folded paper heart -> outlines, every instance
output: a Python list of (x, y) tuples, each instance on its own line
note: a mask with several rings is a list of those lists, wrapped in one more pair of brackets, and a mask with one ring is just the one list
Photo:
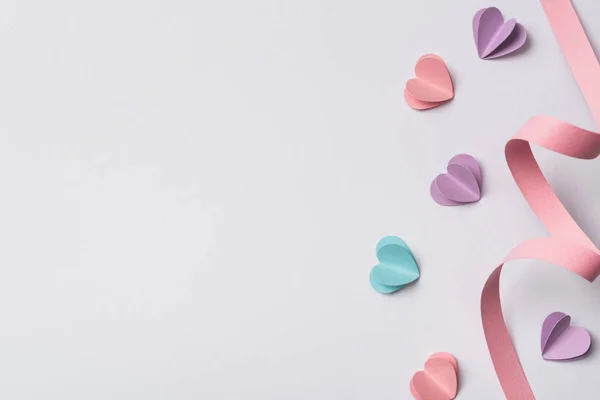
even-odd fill
[(492, 59), (507, 55), (520, 49), (525, 43), (527, 39), (527, 33), (524, 27), (513, 18), (505, 21), (499, 9), (495, 7), (490, 7), (479, 10), (475, 15), (473, 19), (473, 34), (479, 57), (483, 59)]
[(472, 156), (465, 154), (459, 154), (451, 159), (448, 163), (447, 169), (448, 173), (438, 175), (432, 182), (430, 186), (430, 193), (432, 197), (438, 204), (446, 206), (454, 206), (478, 201), (481, 196), (481, 192), (480, 188), (482, 177), (480, 168), (478, 163)]
[(587, 354), (591, 346), (591, 337), (587, 330), (581, 327), (570, 326), (571, 317), (561, 312), (554, 312), (546, 317), (542, 325), (541, 338), (541, 349), (543, 358), (547, 360), (570, 360), (582, 357)]
[(451, 400), (456, 397), (458, 389), (458, 365), (456, 359), (451, 355), (447, 353), (435, 353), (426, 361), (424, 370), (416, 372), (411, 379), (409, 387), (411, 393), (416, 400)]
[(418, 59), (415, 68), (415, 78), (409, 79), (406, 83), (404, 94), (405, 100), (410, 107), (417, 110), (423, 110), (432, 108), (451, 100), (454, 96), (454, 91), (452, 81), (447, 67), (443, 60), (438, 56), (433, 54), (426, 54)]
[(381, 293), (388, 294), (396, 291), (419, 278), (420, 274), (418, 267), (414, 258), (406, 243), (396, 236), (387, 236), (380, 240), (376, 247), (376, 256), (379, 263), (373, 267), (370, 273), (370, 283), (375, 290)]

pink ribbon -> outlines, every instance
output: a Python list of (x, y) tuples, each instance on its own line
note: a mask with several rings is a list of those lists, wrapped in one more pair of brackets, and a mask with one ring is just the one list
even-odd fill
[[(507, 400), (528, 400), (535, 399), (513, 345), (503, 317), (499, 291), (500, 277), (504, 263), (520, 258), (536, 259), (560, 266), (582, 277), (591, 282), (600, 275), (600, 252), (568, 213), (544, 177), (533, 155), (530, 145), (534, 144), (563, 155), (581, 159), (594, 159), (600, 154), (600, 135), (547, 116), (536, 116), (529, 119), (506, 145), (505, 154), (508, 166), (520, 190), (532, 209), (550, 233), (551, 237), (527, 240), (515, 247), (489, 277), (483, 289), (481, 299), (481, 313), (484, 332), (493, 364)], [(570, 0), (540, 0), (561, 49), (592, 113), (596, 126), (600, 128), (600, 66)]]

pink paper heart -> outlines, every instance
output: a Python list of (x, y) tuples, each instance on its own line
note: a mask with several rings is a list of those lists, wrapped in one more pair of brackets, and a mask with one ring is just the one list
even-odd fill
[[(406, 86), (406, 91), (410, 97), (420, 102), (433, 103), (439, 103), (447, 101), (454, 97), (454, 92), (451, 78), (448, 70), (444, 62), (438, 55), (428, 54), (419, 58), (415, 67), (415, 73), (416, 77), (407, 81)], [(437, 104), (426, 108), (430, 108), (440, 104)]]
[(555, 312), (547, 316), (542, 325), (541, 340), (542, 357), (547, 360), (568, 360), (581, 357), (587, 353), (591, 346), (591, 337), (587, 330), (581, 327), (570, 326), (571, 317), (561, 312)]
[(458, 369), (456, 361), (449, 353), (436, 353), (426, 361), (424, 370), (414, 374), (410, 382), (410, 389), (411, 393), (416, 400), (451, 400), (455, 398), (458, 390)]

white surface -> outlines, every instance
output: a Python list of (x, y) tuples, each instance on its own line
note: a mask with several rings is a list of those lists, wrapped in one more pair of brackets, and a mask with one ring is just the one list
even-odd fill
[[(481, 0), (446, 1), (268, 0), (243, 1), (143, 0), (69, 1), (11, 0), (0, 3), (0, 181), (3, 187), (0, 211), (0, 318), (0, 399), (218, 399), (358, 399), (409, 399), (408, 380), (432, 351), (449, 351), (459, 359), (461, 375), (460, 399), (502, 399), (480, 326), (479, 294), (486, 277), (514, 244), (545, 233), (514, 185), (503, 157), (503, 144), (528, 117), (542, 112), (592, 129), (592, 121), (537, 1), (504, 0), (496, 3), (507, 16), (514, 16), (528, 28), (531, 46), (521, 55), (497, 61), (479, 61), (471, 37), (471, 16), (488, 2)], [(555, 267), (527, 262), (508, 266), (502, 294), (508, 323), (538, 399), (596, 398), (599, 352), (577, 363), (544, 363), (539, 353), (539, 329), (547, 313), (561, 309), (600, 340), (600, 284), (590, 285)], [(580, 162), (539, 151), (539, 158), (549, 179), (593, 239), (600, 242), (600, 161)], [(423, 276), (415, 286), (389, 297), (376, 294), (367, 283), (377, 240), (388, 233), (403, 237), (417, 256)], [(484, 170), (485, 196), (476, 206), (442, 208), (429, 200), (428, 185), (450, 157), (462, 151), (478, 157)], [(444, 107), (419, 114), (403, 104), (402, 91), (418, 56), (429, 51), (441, 55), (449, 65), (456, 87), (456, 100)], [(593, 42), (600, 43), (600, 3), (590, 0), (574, 1)]]

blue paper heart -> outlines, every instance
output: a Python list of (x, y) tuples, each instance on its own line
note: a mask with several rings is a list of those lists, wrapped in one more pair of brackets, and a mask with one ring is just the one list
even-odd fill
[(379, 264), (375, 265), (371, 271), (370, 276), (370, 281), (372, 286), (376, 291), (386, 294), (395, 292), (403, 287), (419, 278), (420, 274), (418, 267), (411, 252), (406, 243), (396, 236), (388, 236), (381, 239), (376, 246), (376, 254)]

